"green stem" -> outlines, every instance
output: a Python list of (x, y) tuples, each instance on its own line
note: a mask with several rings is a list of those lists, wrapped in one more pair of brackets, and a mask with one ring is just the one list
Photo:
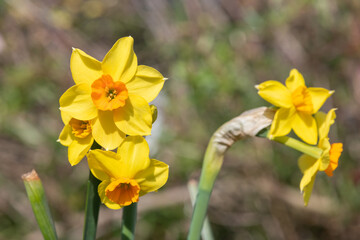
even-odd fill
[(286, 136), (282, 136), (284, 137), (276, 137), (271, 140), (273, 140), (283, 144), (286, 146), (290, 147), (303, 153), (315, 158), (316, 159), (321, 158), (321, 157), (323, 150), (317, 147), (309, 145), (293, 138), (291, 138)]
[[(94, 177), (90, 170), (87, 186), (86, 206), (85, 209), (85, 222), (84, 226), (83, 239), (86, 240), (95, 240), (96, 236), (97, 225), (100, 205), (100, 199), (98, 193), (98, 185), (99, 185), (101, 181)], [(95, 142), (94, 142), (91, 148), (92, 149), (99, 149), (102, 147)]]
[[(201, 236), (203, 240), (214, 240), (214, 239), (210, 223), (207, 217), (205, 217), (204, 221), (204, 225), (201, 232)], [(193, 206), (195, 203), (195, 202), (198, 190), (197, 182), (193, 180), (188, 182), (188, 189), (189, 191), (192, 204)], [(200, 195), (204, 196), (200, 198), (202, 198), (206, 195), (202, 194)], [(206, 213), (206, 208), (205, 211)], [(202, 212), (204, 211), (203, 209)]]
[(188, 236), (188, 240), (196, 240), (200, 239), (200, 237), (203, 225), (205, 219), (210, 197), (216, 178), (221, 168), (223, 161), (223, 154), (216, 151), (214, 144), (213, 137), (212, 137), (208, 145), (205, 155), (198, 188), (198, 191), (195, 204), (192, 218), (189, 232)]
[(122, 222), (121, 231), (122, 232), (121, 237), (122, 240), (133, 240), (135, 237), (135, 229), (137, 217), (137, 203), (132, 203), (131, 205), (127, 206), (124, 207), (123, 210)]
[(29, 199), (36, 219), (43, 236), (47, 240), (54, 240), (58, 239), (53, 221), (51, 215), (50, 211), (45, 195), (44, 189), (40, 179), (37, 174), (35, 170), (22, 176), (26, 191)]

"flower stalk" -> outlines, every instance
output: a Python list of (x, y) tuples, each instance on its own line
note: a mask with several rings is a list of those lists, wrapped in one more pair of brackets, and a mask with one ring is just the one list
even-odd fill
[[(211, 227), (210, 223), (207, 217), (205, 217), (204, 224), (204, 225), (201, 232), (201, 236), (203, 240), (214, 240), (214, 238)], [(194, 206), (198, 189), (198, 185), (196, 181), (194, 180), (190, 180), (188, 183), (188, 190), (189, 192), (192, 205), (193, 206)]]
[(22, 177), (26, 190), (27, 194), (33, 210), (36, 220), (44, 238), (48, 240), (54, 240), (58, 239), (57, 236), (56, 231), (47, 201), (42, 183), (35, 170), (31, 170), (33, 171), (22, 175)]
[[(86, 205), (85, 208), (85, 219), (83, 235), (83, 239), (86, 240), (93, 240), (96, 238), (96, 234), (98, 218), (100, 205), (100, 199), (98, 193), (98, 185), (99, 185), (101, 181), (94, 177), (90, 170), (89, 173), (89, 177), (87, 185)], [(101, 146), (95, 142), (94, 142), (91, 148), (92, 149), (101, 149)]]
[(135, 202), (128, 206), (126, 206), (123, 208), (123, 212), (121, 230), (121, 239), (124, 240), (131, 240), (135, 239), (135, 229), (137, 218), (137, 203)]
[(284, 145), (299, 151), (312, 157), (317, 159), (321, 157), (322, 155), (323, 150), (318, 147), (312, 146), (295, 139), (290, 137), (284, 136), (282, 137), (276, 137), (272, 139), (270, 139), (283, 144), (285, 144)]
[(249, 137), (254, 137), (257, 133), (271, 124), (274, 114), (274, 110), (266, 107), (261, 107), (246, 112), (224, 124), (214, 133), (209, 142), (204, 158), (202, 170), (199, 183), (198, 191), (188, 236), (188, 240), (196, 240), (200, 239), (201, 230), (205, 219), (208, 205), (212, 190), (217, 176), (221, 168), (225, 152), (231, 147), (234, 142)]

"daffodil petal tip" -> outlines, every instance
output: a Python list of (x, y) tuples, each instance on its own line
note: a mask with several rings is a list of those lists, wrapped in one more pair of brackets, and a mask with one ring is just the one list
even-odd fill
[(168, 78), (163, 78), (164, 81), (168, 80)]
[(329, 91), (329, 94), (332, 95), (335, 91), (336, 90), (333, 90)]
[(57, 139), (56, 142), (60, 142), (60, 139)]
[(260, 90), (259, 85), (255, 85), (254, 87), (258, 90)]

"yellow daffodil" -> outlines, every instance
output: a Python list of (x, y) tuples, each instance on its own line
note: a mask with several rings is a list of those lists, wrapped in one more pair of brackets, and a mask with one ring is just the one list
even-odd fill
[(318, 138), (316, 122), (313, 116), (320, 108), (324, 103), (328, 97), (332, 96), (333, 92), (323, 88), (307, 88), (303, 77), (296, 69), (292, 69), (289, 76), (286, 80), (286, 86), (277, 81), (271, 80), (257, 85), (258, 93), (262, 98), (279, 108), (276, 112), (274, 119), (269, 132), (269, 138), (271, 139), (275, 137), (288, 135), (292, 128), (296, 135), (308, 144), (315, 145)]
[(142, 65), (138, 66), (137, 58), (133, 50), (133, 37), (124, 37), (117, 41), (101, 62), (88, 55), (80, 49), (73, 49), (70, 64), (72, 75), (76, 85), (68, 89), (60, 98), (60, 110), (81, 121), (90, 121), (93, 137), (100, 145), (107, 149), (113, 149), (118, 147), (125, 135), (149, 135), (151, 131), (152, 120), (151, 111), (148, 103), (154, 99), (162, 88), (165, 79), (156, 69)]
[(95, 139), (92, 136), (92, 132), (90, 120), (86, 121), (80, 120), (72, 118), (68, 114), (61, 112), (62, 119), (65, 125), (59, 137), (59, 142), (63, 145), (68, 147), (68, 158), (71, 165), (73, 166), (79, 163), (84, 157), (91, 147)]
[(98, 189), (98, 193), (102, 202), (108, 207), (112, 209), (118, 209), (122, 207), (138, 201), (139, 197), (157, 190), (165, 184), (168, 178), (168, 165), (155, 159), (149, 159), (149, 148), (145, 139), (140, 136), (130, 136), (125, 138), (119, 147), (117, 153), (110, 151), (96, 150), (92, 150), (87, 154), (89, 168), (95, 177), (101, 180)]
[(324, 171), (327, 175), (331, 177), (333, 175), (333, 171), (338, 167), (338, 161), (343, 149), (342, 143), (335, 143), (330, 145), (328, 135), (330, 127), (333, 124), (336, 117), (334, 108), (326, 114), (322, 112), (318, 112), (315, 116), (319, 129), (319, 140), (318, 147), (323, 150), (321, 157), (317, 159), (309, 156), (305, 154), (300, 157), (298, 163), (301, 170), (304, 175), (300, 183), (300, 189), (303, 193), (304, 202), (306, 206), (309, 201), (313, 187), (317, 172), (320, 171)]

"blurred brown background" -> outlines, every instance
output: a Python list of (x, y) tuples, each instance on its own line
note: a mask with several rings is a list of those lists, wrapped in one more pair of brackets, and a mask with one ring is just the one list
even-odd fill
[[(257, 95), (254, 85), (266, 80), (274, 79), (284, 82), (291, 68), (297, 68), (304, 76), (308, 86), (323, 87), (337, 91), (322, 108), (326, 112), (333, 107), (338, 108), (336, 124), (331, 128), (331, 142), (344, 142), (344, 150), (339, 167), (332, 178), (318, 173), (313, 194), (308, 207), (304, 208), (299, 188), (301, 174), (296, 164), (300, 153), (264, 139), (251, 139), (234, 145), (227, 155), (210, 203), (209, 216), (216, 239), (360, 239), (360, 134), (360, 0), (310, 0), (302, 1), (270, 0), (153, 0), (149, 1), (83, 0), (0, 0), (0, 239), (42, 239), (37, 226), (20, 177), (33, 168), (37, 170), (45, 187), (60, 239), (82, 239), (85, 188), (88, 172), (86, 161), (72, 168), (67, 160), (67, 149), (55, 141), (62, 128), (58, 107), (58, 100), (62, 93), (73, 84), (69, 67), (71, 47), (76, 47), (101, 60), (118, 38), (130, 35), (134, 37), (139, 63), (155, 67), (169, 79), (160, 95), (155, 101), (160, 115), (149, 140), (153, 157), (170, 164), (170, 176), (167, 185), (157, 193), (148, 194), (140, 200), (137, 239), (186, 239), (191, 211), (186, 185), (189, 179), (198, 178), (203, 154), (210, 136), (224, 122), (249, 109), (268, 104)], [(99, 220), (98, 239), (119, 239), (121, 211), (112, 211), (102, 206)]]

